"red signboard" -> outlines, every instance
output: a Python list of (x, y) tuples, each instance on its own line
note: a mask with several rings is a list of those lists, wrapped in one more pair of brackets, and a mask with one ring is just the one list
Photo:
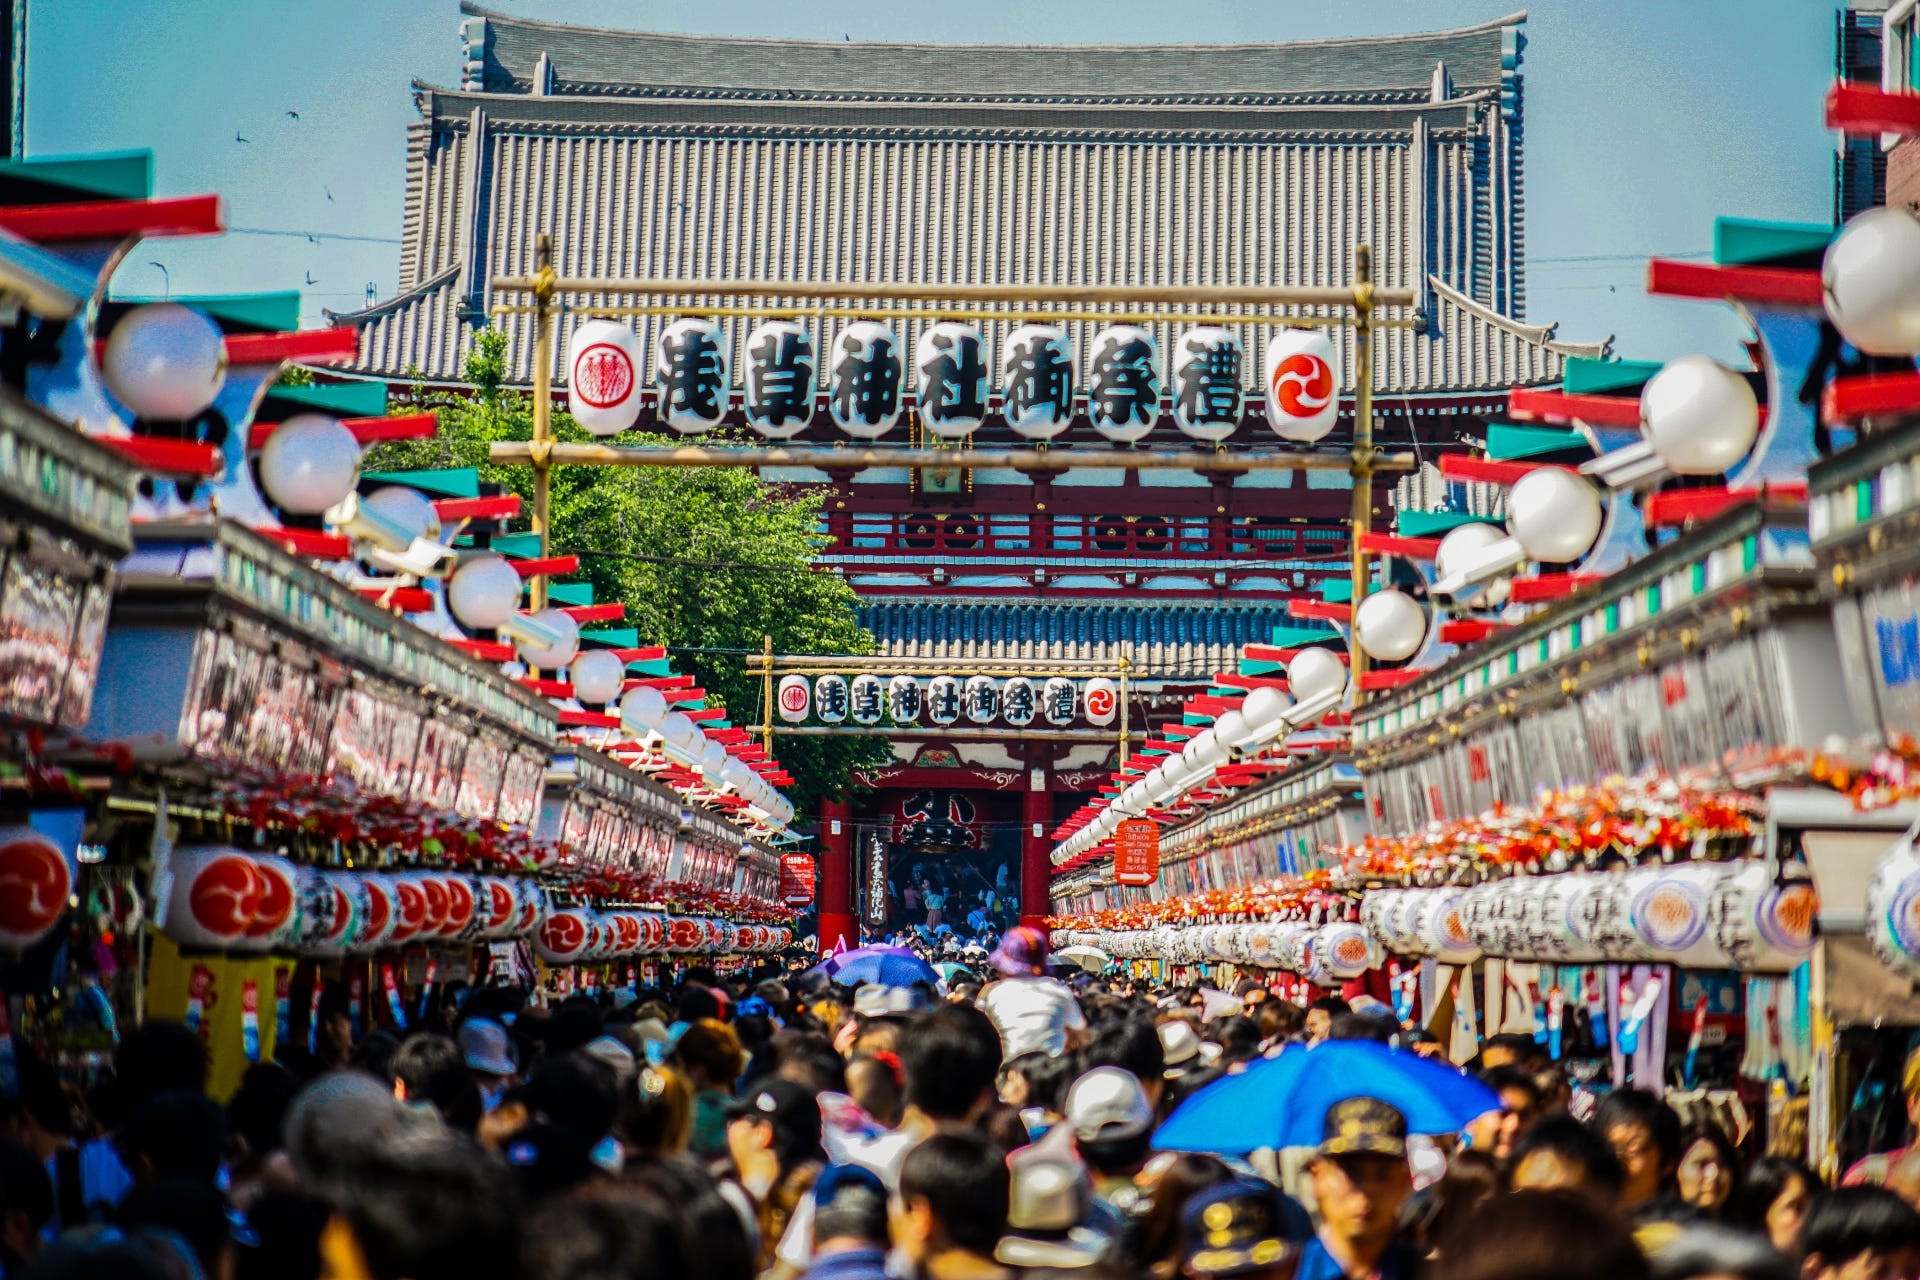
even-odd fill
[(779, 888), (782, 901), (788, 905), (799, 906), (813, 902), (816, 890), (816, 865), (812, 855), (804, 853), (790, 853), (782, 855), (780, 863)]
[(1121, 885), (1144, 886), (1153, 884), (1158, 879), (1160, 829), (1157, 823), (1147, 819), (1130, 819), (1119, 824), (1114, 835), (1114, 872), (1116, 881)]

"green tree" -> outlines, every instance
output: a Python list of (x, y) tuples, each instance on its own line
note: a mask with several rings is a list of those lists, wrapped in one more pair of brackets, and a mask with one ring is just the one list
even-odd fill
[[(552, 471), (551, 502), (554, 552), (578, 554), (597, 601), (621, 601), (642, 643), (668, 645), (676, 670), (692, 674), (736, 724), (753, 725), (764, 716), (761, 681), (745, 671), (745, 659), (771, 635), (776, 653), (871, 654), (875, 639), (856, 622), (856, 596), (841, 578), (816, 568), (820, 496), (767, 483), (742, 468), (687, 469), (573, 466)], [(367, 471), (476, 466), (483, 481), (500, 484), (532, 505), (532, 468), (495, 466), (486, 459), (492, 442), (532, 438), (531, 398), (503, 386), (506, 367), (505, 336), (488, 329), (478, 335), (464, 365), (472, 394), (427, 393), (421, 406), (438, 412), (440, 425), (433, 439), (384, 443), (368, 451)], [(845, 791), (854, 770), (885, 762), (889, 753), (878, 738), (848, 735), (776, 738), (776, 754), (796, 780), (786, 791), (802, 814), (811, 812), (820, 796)], [(592, 440), (564, 411), (553, 412), (553, 434), (561, 441)]]

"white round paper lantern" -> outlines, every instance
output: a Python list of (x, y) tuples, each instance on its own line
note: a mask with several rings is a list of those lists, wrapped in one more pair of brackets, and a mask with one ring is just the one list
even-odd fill
[(290, 860), (276, 855), (255, 853), (250, 857), (257, 877), (260, 894), (253, 916), (242, 938), (234, 941), (230, 946), (234, 951), (260, 953), (270, 951), (287, 939), (295, 925), (298, 900), (298, 869)]
[(1902, 356), (1920, 353), (1920, 223), (1906, 209), (1876, 206), (1852, 218), (1826, 250), (1821, 270), (1826, 311), (1841, 335), (1865, 355)]
[(1065, 329), (1057, 325), (1027, 324), (1015, 329), (1007, 339), (1003, 355), (1003, 416), (1009, 428), (1026, 440), (1049, 440), (1065, 431), (1072, 421), (1074, 389), (1073, 374), (1074, 360), (1073, 345)]
[(1588, 552), (1600, 531), (1604, 512), (1598, 495), (1590, 483), (1568, 469), (1548, 466), (1535, 469), (1516, 481), (1508, 493), (1508, 529), (1531, 559), (1550, 564), (1571, 563)]
[(455, 619), (470, 630), (492, 630), (504, 625), (516, 612), (524, 582), (517, 570), (502, 556), (489, 554), (463, 560), (447, 582), (447, 604)]
[(549, 964), (572, 964), (584, 959), (596, 940), (597, 928), (590, 912), (581, 908), (569, 908), (550, 913), (541, 921), (539, 929), (534, 935), (534, 949), (543, 961)]
[(268, 437), (258, 456), (259, 477), (269, 499), (284, 512), (295, 514), (318, 514), (335, 505), (354, 489), (362, 448), (349, 429), (333, 416), (303, 412), (277, 425)]
[(757, 434), (770, 439), (788, 439), (808, 426), (813, 412), (817, 367), (812, 337), (805, 327), (791, 320), (775, 319), (764, 322), (750, 333), (744, 349), (743, 391), (744, 415), (748, 424)]
[(197, 417), (213, 403), (224, 385), (228, 367), (223, 335), (216, 324), (205, 315), (181, 304), (162, 302), (137, 306), (124, 315), (109, 334), (101, 359), (101, 370), (110, 392), (140, 419), (156, 421), (186, 421)]
[(1710, 926), (1716, 963), (1745, 972), (1788, 972), (1803, 962), (1816, 946), (1819, 905), (1814, 885), (1806, 881), (1777, 882), (1768, 864), (1763, 859), (1748, 859), (1721, 865), (1710, 903)]
[(559, 638), (550, 646), (535, 646), (524, 640), (518, 643), (518, 651), (523, 660), (530, 666), (546, 670), (557, 670), (571, 662), (579, 648), (578, 625), (571, 616), (556, 608), (548, 608), (531, 615), (535, 622), (554, 631)]
[(1238, 337), (1228, 329), (1200, 325), (1176, 336), (1172, 364), (1172, 417), (1177, 428), (1188, 437), (1212, 443), (1224, 441), (1238, 429), (1242, 417), (1244, 394), (1242, 383), (1243, 348)]
[(571, 663), (569, 672), (575, 698), (586, 706), (603, 706), (620, 697), (625, 677), (625, 664), (613, 653), (603, 648), (578, 653)]
[(1248, 727), (1245, 715), (1237, 709), (1231, 709), (1224, 712), (1216, 718), (1213, 727), (1216, 738), (1222, 745), (1230, 750), (1237, 747), (1248, 735)]
[(620, 713), (624, 727), (642, 737), (657, 731), (670, 708), (664, 696), (658, 689), (643, 686), (629, 691), (621, 698)]
[(1304, 702), (1326, 693), (1338, 694), (1345, 690), (1348, 680), (1346, 664), (1331, 650), (1318, 646), (1301, 649), (1286, 666), (1291, 693), (1297, 701)]
[(1687, 355), (1668, 362), (1643, 388), (1640, 402), (1643, 435), (1670, 470), (1679, 475), (1719, 475), (1730, 469), (1748, 454), (1757, 436), (1759, 424), (1758, 403), (1748, 380), (1704, 355)]
[[(197, 948), (229, 948), (244, 941), (266, 888), (251, 858), (239, 849), (223, 846), (189, 846), (174, 849), (165, 867), (163, 883), (156, 889), (158, 923), (162, 932), (179, 945)], [(0, 868), (32, 865), (36, 877), (51, 873), (40, 869), (39, 862), (28, 864), (29, 844), (14, 828), (0, 833)], [(18, 922), (7, 921), (7, 933), (13, 933)]]
[(1468, 934), (1462, 914), (1462, 905), (1466, 891), (1456, 888), (1420, 891), (1411, 923), (1413, 931), (1425, 953), (1449, 965), (1469, 964), (1480, 957), (1480, 950)]
[(683, 434), (698, 434), (711, 430), (722, 422), (729, 403), (728, 349), (720, 326), (710, 318), (684, 317), (672, 321), (660, 333), (655, 352), (655, 380), (659, 390), (659, 416), (669, 427)]
[(1125, 444), (1137, 442), (1151, 432), (1160, 415), (1159, 401), (1162, 388), (1162, 367), (1157, 343), (1148, 331), (1135, 325), (1114, 325), (1102, 330), (1091, 340), (1086, 410), (1093, 429), (1108, 441)]
[(1600, 873), (1575, 873), (1574, 891), (1566, 902), (1573, 932), (1586, 956), (1610, 962), (1644, 961), (1651, 958), (1645, 942), (1634, 927), (1633, 902), (1637, 887), (1631, 873), (1604, 872)]
[(1427, 630), (1426, 612), (1412, 597), (1397, 589), (1390, 588), (1364, 597), (1354, 615), (1354, 633), (1357, 644), (1374, 658), (1390, 662), (1405, 660), (1419, 651)]
[(1332, 343), (1323, 332), (1284, 328), (1269, 341), (1265, 358), (1266, 417), (1272, 430), (1283, 439), (1305, 443), (1317, 441), (1328, 435), (1338, 422), (1339, 390)]
[(386, 485), (360, 498), (361, 509), (402, 530), (411, 539), (437, 539), (442, 531), (442, 524), (431, 500), (419, 490), (406, 485)]
[(1920, 981), (1920, 854), (1916, 853), (1911, 831), (1894, 841), (1876, 862), (1867, 889), (1867, 939), (1877, 959), (1908, 981)]
[(829, 414), (836, 426), (849, 437), (866, 440), (877, 439), (891, 431), (899, 418), (904, 364), (899, 336), (888, 326), (874, 321), (857, 321), (848, 325), (836, 338), (829, 359)]
[(933, 435), (949, 439), (966, 438), (983, 423), (989, 396), (985, 338), (975, 326), (952, 322), (938, 322), (923, 331), (914, 346), (920, 423)]
[[(73, 886), (72, 869), (60, 847), (45, 835), (26, 825), (0, 826), (0, 949), (18, 951), (34, 944), (51, 932), (64, 918)], [(177, 941), (186, 941), (176, 930), (168, 902), (162, 902), (161, 928)], [(181, 916), (190, 925), (195, 922), (188, 893), (177, 894)], [(175, 853), (175, 868), (190, 866), (193, 851), (183, 849)], [(251, 908), (239, 913), (251, 920)]]
[(568, 342), (568, 411), (583, 429), (596, 436), (612, 436), (633, 426), (641, 409), (640, 343), (629, 326), (604, 319), (590, 319), (575, 329)]
[(1338, 922), (1321, 927), (1314, 938), (1314, 954), (1327, 973), (1337, 980), (1344, 981), (1355, 979), (1384, 961), (1384, 957), (1378, 943), (1360, 925), (1350, 922)]
[[(1474, 561), (1491, 546), (1504, 540), (1507, 535), (1498, 526), (1482, 521), (1456, 526), (1443, 536), (1435, 555), (1435, 569), (1438, 579), (1448, 578)], [(1503, 575), (1488, 582), (1473, 583), (1451, 597), (1458, 603), (1477, 607), (1496, 608), (1505, 603), (1509, 595), (1509, 576)]]

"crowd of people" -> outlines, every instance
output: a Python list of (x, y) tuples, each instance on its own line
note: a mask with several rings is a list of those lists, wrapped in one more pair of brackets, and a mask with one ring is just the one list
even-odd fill
[(206, 1095), (208, 1056), (199, 1035), (179, 1023), (149, 1022), (123, 1037), (111, 1072), (83, 1097), (16, 1045), (0, 1150), (0, 1269), (40, 1280), (756, 1280), (1198, 1280), (1234, 1276), (1273, 1280), (1679, 1280), (1891, 1280), (1920, 1273), (1920, 1217), (1903, 1153), (1856, 1170), (1835, 1190), (1790, 1157), (1751, 1154), (1709, 1122), (1686, 1123), (1655, 1093), (1621, 1088), (1576, 1119), (1564, 1077), (1530, 1038), (1492, 1037), (1472, 1065), (1499, 1102), (1455, 1135), (1410, 1134), (1406, 1116), (1381, 1099), (1354, 1091), (1315, 1117), (1318, 1146), (1242, 1157), (1154, 1150), (1155, 1129), (1186, 1100), (1223, 1078), (1329, 1039), (1374, 1039), (1429, 1053), (1432, 1045), (1377, 1002), (1324, 999), (1303, 1010), (1246, 979), (1231, 992), (1087, 975), (1065, 982), (1049, 975), (1044, 934), (1013, 928), (975, 982), (842, 988), (822, 970), (721, 975), (696, 966), (669, 990), (621, 990), (542, 1005), (512, 988), (474, 988), (403, 1038), (383, 1030), (362, 1036), (330, 1012), (311, 1052), (253, 1065), (224, 1106)]
[(1007, 863), (998, 864), (993, 879), (971, 863), (949, 858), (911, 866), (898, 883), (889, 882), (888, 925), (929, 939), (957, 935), (978, 937), (999, 932), (1017, 911), (1017, 895)]

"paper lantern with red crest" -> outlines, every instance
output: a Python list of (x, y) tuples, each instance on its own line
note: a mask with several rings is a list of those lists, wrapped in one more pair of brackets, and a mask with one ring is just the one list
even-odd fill
[(297, 891), (297, 867), (287, 859), (274, 855), (253, 854), (250, 858), (261, 891), (253, 916), (242, 937), (231, 944), (232, 951), (268, 952), (284, 939), (294, 923)]
[(641, 950), (643, 954), (658, 953), (664, 945), (666, 933), (664, 918), (659, 913), (650, 912), (641, 914), (643, 932)]
[(668, 950), (682, 954), (698, 951), (705, 940), (705, 931), (701, 922), (692, 918), (676, 917), (670, 919), (668, 930)]
[(706, 932), (706, 945), (711, 950), (724, 953), (730, 949), (732, 941), (732, 927), (723, 921), (711, 918), (704, 921)]
[(73, 886), (72, 870), (60, 848), (50, 838), (26, 826), (0, 826), (0, 948), (22, 949), (44, 938), (62, 920)]
[(485, 876), (479, 878), (477, 889), (476, 917), (482, 919), (478, 937), (486, 941), (509, 937), (519, 913), (514, 883), (501, 877)]
[(445, 877), (435, 872), (416, 871), (403, 874), (403, 878), (417, 886), (425, 897), (424, 916), (416, 941), (429, 941), (441, 936), (446, 924), (451, 903)]
[(350, 944), (350, 949), (357, 952), (372, 951), (391, 944), (395, 934), (403, 925), (403, 909), (394, 876), (376, 873), (345, 872), (336, 874), (350, 878), (355, 886), (348, 891), (364, 896), (367, 916)]
[[(299, 930), (291, 949), (298, 955), (310, 957), (341, 956), (354, 948), (367, 931), (372, 916), (371, 899), (361, 876), (354, 872), (305, 868), (300, 883), (302, 906)], [(310, 913), (305, 906), (310, 900), (314, 905)]]
[(296, 868), (293, 912), (291, 920), (277, 943), (278, 949), (297, 955), (310, 954), (313, 947), (325, 941), (335, 928), (335, 922), (342, 909), (340, 898), (325, 872), (316, 868), (303, 866)]
[(402, 946), (419, 938), (427, 931), (429, 916), (429, 901), (426, 888), (414, 874), (406, 873), (388, 877), (387, 882), (393, 894), (395, 921), (387, 940), (389, 946)]
[(639, 950), (644, 936), (644, 929), (638, 913), (628, 911), (614, 912), (611, 917), (616, 931), (616, 953), (623, 956), (636, 954)]
[(157, 895), (160, 927), (169, 938), (184, 947), (225, 949), (243, 941), (258, 911), (265, 885), (251, 858), (241, 850), (224, 846), (190, 846), (174, 850)]
[(518, 911), (507, 935), (511, 937), (529, 937), (537, 930), (547, 911), (547, 901), (538, 883), (530, 878), (513, 881)]
[(459, 941), (469, 941), (478, 935), (478, 905), (480, 892), (473, 877), (459, 874), (447, 874), (440, 877), (448, 896), (448, 912), (440, 933), (443, 938)]
[(550, 912), (545, 916), (533, 938), (534, 949), (542, 960), (550, 964), (570, 964), (578, 962), (587, 956), (595, 939), (595, 925), (590, 911), (575, 907)]

